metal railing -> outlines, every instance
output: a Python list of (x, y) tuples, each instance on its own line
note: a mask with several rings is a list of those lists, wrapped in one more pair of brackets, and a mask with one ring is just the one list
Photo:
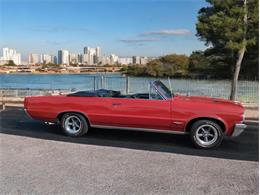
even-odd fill
[[(25, 88), (20, 86), (15, 88), (11, 87), (4, 87), (0, 88), (1, 97), (21, 97), (39, 95), (46, 95), (63, 93), (67, 93), (75, 91), (84, 90), (94, 90), (103, 88), (108, 89), (118, 90), (122, 93), (128, 94), (142, 92), (149, 92), (149, 82), (157, 78), (143, 77), (134, 77), (112, 76), (98, 75), (100, 76), (88, 76), (82, 81), (77, 81), (73, 80), (65, 85), (56, 81), (51, 81), (47, 83), (36, 83), (30, 84), (30, 87)], [(230, 81), (224, 80), (203, 80), (181, 79), (170, 79), (161, 79), (169, 88), (173, 91), (171, 92), (185, 95), (198, 96), (208, 96), (213, 97), (224, 98), (228, 99), (230, 94), (230, 90), (231, 86)], [(259, 83), (257, 79), (256, 81), (239, 81), (238, 85), (238, 89), (237, 100), (245, 103), (249, 103), (258, 104), (259, 101), (258, 96), (258, 85)]]

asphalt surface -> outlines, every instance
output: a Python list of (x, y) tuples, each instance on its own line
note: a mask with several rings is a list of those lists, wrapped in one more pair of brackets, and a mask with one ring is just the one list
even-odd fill
[(64, 136), (57, 125), (46, 125), (41, 122), (30, 119), (22, 110), (12, 109), (0, 112), (1, 141), (0, 166), (1, 175), (0, 182), (0, 194), (10, 193), (45, 194), (49, 193), (62, 194), (149, 194), (258, 194), (258, 142), (259, 128), (257, 124), (250, 125), (242, 135), (235, 139), (225, 138), (221, 146), (213, 150), (201, 150), (193, 148), (188, 136), (155, 133), (98, 129), (92, 129), (87, 135), (80, 138), (72, 138)]

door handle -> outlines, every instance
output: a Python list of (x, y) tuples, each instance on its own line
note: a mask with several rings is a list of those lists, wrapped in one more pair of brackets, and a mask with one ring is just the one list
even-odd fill
[(120, 103), (115, 103), (117, 102), (111, 104), (114, 106), (117, 106), (122, 104)]

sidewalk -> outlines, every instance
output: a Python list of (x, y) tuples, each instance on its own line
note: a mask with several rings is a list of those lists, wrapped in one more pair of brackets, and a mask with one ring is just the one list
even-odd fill
[(252, 120), (256, 121), (257, 120), (258, 122), (259, 118), (259, 109), (258, 107), (256, 108), (245, 107), (245, 116), (246, 120)]

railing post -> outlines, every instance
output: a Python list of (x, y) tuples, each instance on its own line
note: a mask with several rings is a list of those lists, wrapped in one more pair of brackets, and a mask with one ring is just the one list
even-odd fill
[(103, 79), (104, 79), (103, 75), (101, 75), (101, 90), (103, 87)]
[(129, 77), (127, 75), (126, 80), (126, 94), (129, 94)]
[(1, 93), (2, 97), (2, 110), (5, 110), (6, 109), (5, 102), (5, 90), (2, 90), (2, 95)]
[(94, 76), (93, 83), (93, 89), (95, 92), (96, 88), (96, 76)]

